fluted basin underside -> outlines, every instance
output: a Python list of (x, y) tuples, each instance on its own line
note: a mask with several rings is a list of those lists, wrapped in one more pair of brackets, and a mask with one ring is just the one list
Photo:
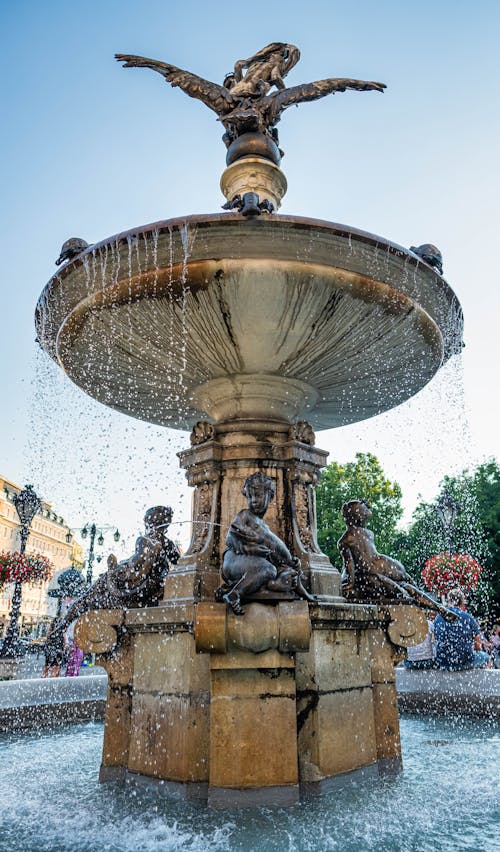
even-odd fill
[(38, 302), (36, 318), (39, 343), (81, 388), (101, 402), (140, 419), (184, 429), (203, 417), (218, 420), (259, 417), (290, 420), (304, 416), (317, 428), (328, 428), (364, 419), (399, 404), (425, 386), (446, 358), (460, 349), (462, 332), (461, 309), (450, 287), (431, 268), (401, 248), (376, 237), (335, 224), (282, 216), (245, 219), (239, 215), (225, 214), (166, 221), (115, 237), (89, 249), (50, 280)]

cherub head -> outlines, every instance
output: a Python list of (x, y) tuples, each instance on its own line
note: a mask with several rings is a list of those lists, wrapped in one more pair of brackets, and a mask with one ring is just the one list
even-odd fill
[(147, 510), (144, 517), (145, 532), (147, 536), (151, 535), (154, 536), (161, 533), (164, 534), (168, 528), (172, 520), (173, 510), (167, 506), (156, 506)]
[(346, 502), (342, 507), (342, 514), (345, 521), (348, 526), (364, 526), (372, 513), (369, 505), (367, 501), (357, 499)]
[(242, 492), (247, 499), (249, 508), (256, 516), (263, 517), (275, 493), (275, 486), (273, 480), (259, 471), (246, 477)]

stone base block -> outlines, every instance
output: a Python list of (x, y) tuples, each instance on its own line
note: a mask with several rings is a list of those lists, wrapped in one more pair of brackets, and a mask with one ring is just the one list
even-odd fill
[(208, 792), (208, 806), (217, 809), (251, 807), (284, 807), (294, 805), (300, 800), (299, 785), (288, 785), (286, 786), (277, 786), (259, 787), (247, 789), (235, 788), (219, 788), (210, 786)]
[[(254, 668), (250, 669), (212, 669), (210, 720), (210, 785), (215, 788), (243, 788), (279, 787), (298, 784), (294, 669), (282, 668)], [(258, 655), (254, 655), (254, 665), (258, 665)]]
[(325, 778), (315, 781), (301, 781), (300, 787), (300, 791), (302, 795), (316, 796), (343, 788), (347, 785), (352, 784), (369, 781), (375, 781), (379, 778), (380, 770), (379, 762), (350, 771), (341, 773), (333, 777)]
[(245, 616), (237, 617), (221, 603), (179, 601), (149, 609), (128, 611), (125, 618), (126, 634), (124, 649), (114, 648), (107, 663), (110, 679), (101, 780), (119, 780), (156, 785), (159, 790), (186, 798), (205, 800), (213, 808), (290, 805), (298, 801), (300, 792), (316, 794), (400, 770), (401, 758), (394, 666), (401, 654), (401, 646), (391, 641), (389, 627), (394, 622), (399, 643), (412, 613), (344, 602), (310, 605), (303, 601), (247, 604)]
[(390, 682), (382, 684), (378, 683), (373, 684), (373, 700), (375, 731), (378, 759), (395, 760), (401, 760), (401, 746), (399, 728), (399, 717), (397, 696), (395, 682)]
[(121, 765), (117, 765), (109, 766), (102, 764), (99, 771), (99, 783), (110, 782), (115, 782), (119, 783), (125, 781), (127, 771), (125, 766)]
[(171, 781), (161, 778), (152, 777), (126, 770), (124, 779), (127, 783), (134, 784), (141, 787), (153, 789), (156, 793), (179, 798), (189, 801), (206, 801), (208, 796), (208, 784), (205, 782), (181, 782)]
[(208, 658), (195, 654), (194, 637), (186, 631), (168, 633), (161, 631), (149, 632), (149, 625), (144, 625), (145, 632), (138, 632), (135, 637), (134, 674), (128, 767), (130, 771), (173, 781), (198, 783), (208, 781), (209, 721), (210, 714), (209, 673)]

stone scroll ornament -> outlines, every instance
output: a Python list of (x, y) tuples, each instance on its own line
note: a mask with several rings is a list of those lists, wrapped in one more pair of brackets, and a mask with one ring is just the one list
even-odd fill
[(239, 511), (230, 526), (226, 541), (226, 549), (223, 556), (222, 573), (223, 583), (215, 592), (216, 600), (225, 601), (237, 616), (245, 614), (241, 603), (257, 593), (264, 590), (274, 593), (286, 593), (315, 603), (316, 598), (308, 593), (302, 583), (302, 574), (299, 560), (292, 556), (285, 544), (271, 531), (263, 519), (275, 492), (274, 480), (258, 471), (246, 478), (242, 492), (248, 501), (248, 508)]
[(137, 538), (134, 555), (120, 563), (112, 553), (108, 558), (108, 568), (86, 592), (73, 603), (62, 617), (54, 621), (47, 636), (45, 648), (47, 666), (61, 660), (65, 632), (70, 625), (83, 614), (91, 610), (136, 608), (156, 605), (161, 598), (165, 577), (171, 564), (176, 564), (180, 556), (177, 546), (165, 535), (172, 519), (172, 508), (164, 506), (156, 506), (148, 510), (144, 517), (145, 535)]
[(236, 61), (233, 72), (226, 75), (222, 85), (217, 84), (168, 63), (140, 56), (125, 54), (115, 54), (116, 59), (127, 67), (146, 67), (160, 74), (174, 87), (179, 87), (188, 95), (203, 102), (208, 108), (214, 111), (225, 129), (223, 140), (228, 148), (245, 134), (258, 134), (267, 138), (275, 145), (279, 144), (276, 126), (285, 110), (292, 105), (319, 99), (331, 94), (348, 90), (383, 92), (386, 87), (383, 83), (346, 78), (330, 78), (286, 88), (283, 79), (300, 59), (300, 50), (294, 45), (276, 42), (268, 45), (248, 58)]
[(455, 621), (456, 615), (417, 587), (400, 562), (394, 558), (378, 553), (375, 545), (373, 532), (365, 526), (372, 513), (368, 503), (363, 500), (351, 500), (343, 505), (342, 512), (347, 528), (337, 544), (343, 561), (342, 590), (343, 594), (350, 599), (358, 601), (397, 600), (406, 604), (411, 603), (439, 613), (448, 621)]
[(190, 436), (190, 442), (192, 446), (197, 446), (207, 442), (215, 438), (215, 430), (213, 425), (207, 421), (199, 421), (195, 423)]

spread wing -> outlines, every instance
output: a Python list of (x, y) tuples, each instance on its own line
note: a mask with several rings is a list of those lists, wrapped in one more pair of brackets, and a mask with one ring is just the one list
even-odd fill
[(328, 95), (346, 91), (348, 89), (360, 91), (367, 91), (371, 90), (383, 92), (386, 87), (383, 83), (344, 78), (330, 78), (288, 88), (279, 92), (269, 95), (264, 99), (266, 116), (270, 119), (271, 125), (278, 121), (283, 111), (291, 105), (322, 98)]
[(179, 87), (189, 96), (200, 100), (219, 116), (224, 115), (234, 107), (235, 101), (228, 89), (175, 66), (161, 61), (139, 56), (123, 54), (115, 54), (115, 58), (120, 62), (123, 62), (123, 67), (145, 67), (155, 71), (160, 74), (174, 87)]

